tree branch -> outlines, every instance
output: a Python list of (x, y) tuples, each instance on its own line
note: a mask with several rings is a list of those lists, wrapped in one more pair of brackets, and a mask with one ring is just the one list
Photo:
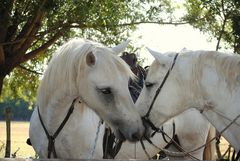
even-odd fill
[(190, 23), (188, 22), (169, 22), (153, 21), (138, 21), (140, 22), (135, 22), (125, 23), (114, 25), (109, 24), (105, 25), (94, 25), (96, 24), (92, 25), (80, 24), (81, 25), (77, 24), (71, 24), (67, 27), (74, 28), (80, 28), (82, 29), (87, 28), (91, 28), (106, 27), (120, 27), (133, 25), (148, 24), (154, 24), (169, 25), (182, 25)]
[(226, 24), (228, 17), (228, 13), (225, 13), (224, 5), (224, 1), (222, 0), (221, 3), (222, 10), (224, 18), (223, 21), (222, 25), (221, 30), (218, 37), (217, 38), (217, 43), (215, 51), (216, 50), (217, 52), (220, 46), (220, 44), (222, 37), (222, 36), (224, 33)]
[(12, 18), (12, 22), (11, 24), (7, 29), (7, 35), (5, 41), (6, 42), (8, 42), (14, 40), (16, 38), (19, 25), (21, 23), (20, 18), (22, 16), (18, 10), (18, 8), (16, 8), (14, 14)]
[(12, 9), (13, 8), (14, 0), (3, 0), (0, 5), (1, 5), (0, 10), (1, 11), (0, 14), (1, 12), (0, 17), (0, 26), (4, 26), (7, 27), (9, 23), (9, 20)]
[(59, 31), (47, 42), (37, 49), (30, 52), (24, 55), (20, 60), (17, 65), (22, 63), (26, 61), (36, 57), (39, 53), (44, 51), (55, 42), (56, 42), (57, 39), (61, 37), (62, 34), (62, 30)]
[[(29, 34), (33, 34), (33, 29), (37, 27), (36, 25), (42, 22), (38, 22), (43, 18), (43, 6), (45, 5), (46, 1), (47, 0), (43, 0), (39, 2), (42, 2), (40, 3), (35, 15), (34, 15), (33, 19), (29, 19), (26, 23), (17, 37), (16, 40), (22, 39), (24, 41), (22, 41), (14, 47), (14, 48), (13, 52), (16, 53), (14, 52), (20, 49), (22, 45), (26, 44), (27, 39), (23, 39), (21, 38), (28, 37), (31, 35)], [(39, 26), (38, 29), (40, 26), (39, 24)]]
[(77, 23), (69, 24), (70, 23), (63, 24), (50, 28), (50, 29), (43, 32), (39, 32), (39, 34), (35, 36), (22, 37), (22, 38), (17, 40), (6, 42), (0, 43), (0, 45), (9, 45), (18, 43), (25, 40), (29, 38), (39, 38), (43, 37), (49, 33), (51, 33), (60, 28), (64, 29), (69, 28), (78, 28), (83, 29), (90, 28), (107, 27), (119, 27), (132, 25), (147, 24), (154, 24), (171, 25), (182, 25), (190, 23), (188, 22), (163, 22), (153, 21), (155, 22), (147, 21), (141, 21), (139, 22), (135, 22), (122, 24), (114, 25), (94, 25), (76, 24)]
[[(4, 0), (6, 1), (2, 1), (0, 5), (1, 5), (0, 8), (0, 43), (5, 41), (7, 33), (7, 29), (9, 24), (10, 19), (9, 21), (11, 11), (13, 6), (14, 0)], [(3, 73), (5, 73), (4, 69), (5, 65), (5, 54), (4, 49), (2, 45), (0, 45), (0, 68), (1, 72), (0, 73), (2, 77)]]
[(38, 72), (25, 67), (26, 66), (20, 65), (18, 67), (29, 72), (39, 75), (43, 75), (43, 73)]
[(4, 46), (0, 45), (0, 66), (2, 71), (4, 63), (5, 61), (5, 57), (3, 47)]
[(132, 25), (147, 24), (154, 24), (169, 25), (182, 25), (190, 23), (188, 22), (168, 22), (154, 21), (142, 21), (138, 22), (134, 22), (130, 23), (119, 24), (119, 27)]
[(26, 53), (26, 52), (30, 47), (35, 38), (34, 37), (39, 29), (41, 25), (40, 26), (44, 13), (40, 14), (42, 15), (39, 15), (37, 20), (36, 21), (36, 22), (32, 28), (31, 27), (31, 31), (27, 36), (27, 37), (24, 42), (20, 47), (18, 50), (18, 51), (17, 55), (21, 55)]

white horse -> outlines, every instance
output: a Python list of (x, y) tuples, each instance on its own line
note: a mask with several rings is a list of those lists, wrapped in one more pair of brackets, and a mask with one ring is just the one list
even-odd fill
[[(234, 147), (236, 151), (240, 150), (240, 88), (240, 56), (236, 55), (232, 55), (211, 51), (200, 51), (181, 53), (178, 57), (174, 56), (176, 53), (161, 54), (157, 52), (150, 50), (151, 54), (156, 58), (149, 69), (148, 75), (146, 79), (146, 84), (141, 93), (136, 103), (142, 116), (146, 115), (147, 111), (150, 111), (148, 118), (156, 127), (158, 127), (168, 120), (178, 115), (184, 111), (191, 108), (195, 108), (212, 123), (212, 124), (230, 143)], [(149, 110), (150, 105), (152, 102), (156, 91), (163, 80), (168, 70), (171, 71), (170, 72), (158, 95), (151, 109)], [(174, 58), (175, 59), (175, 65), (174, 66)]]
[[(179, 148), (175, 146), (170, 146), (169, 152), (173, 152), (170, 157), (167, 153), (167, 156), (171, 159), (191, 159), (189, 160), (195, 159), (204, 160), (202, 159), (209, 160), (215, 160), (215, 143), (213, 140), (209, 145), (204, 154), (204, 146), (198, 150), (193, 151), (203, 145), (209, 140), (215, 137), (215, 129), (210, 125), (208, 121), (203, 118), (198, 111), (190, 109), (173, 119), (176, 126), (175, 132), (179, 140), (181, 148), (186, 152), (195, 151), (190, 153), (190, 155), (186, 155), (184, 156), (179, 154)], [(135, 158), (136, 159), (148, 159), (143, 150), (139, 142), (134, 143), (124, 142), (121, 149), (116, 157), (116, 158), (121, 159)], [(167, 144), (163, 139), (161, 134), (155, 134), (151, 139), (152, 142), (159, 147), (164, 148)], [(158, 153), (160, 149), (157, 149), (146, 141), (143, 141), (146, 147), (146, 150), (149, 154), (151, 158)], [(173, 131), (173, 127), (172, 122), (173, 120), (169, 120), (168, 122), (164, 123), (163, 127), (164, 131), (168, 134), (168, 136), (172, 137)], [(169, 141), (171, 140), (166, 137)]]
[[(101, 125), (98, 133), (98, 128), (100, 119), (98, 115), (90, 108), (83, 102), (76, 101), (75, 106), (76, 112), (72, 114), (78, 116), (77, 125), (74, 125), (71, 133), (76, 133), (74, 136), (70, 135), (65, 139), (71, 140), (71, 143), (66, 144), (57, 147), (57, 151), (58, 157), (67, 158), (93, 158), (98, 159), (103, 157), (103, 137), (105, 128), (105, 124)], [(207, 139), (212, 138), (215, 134), (212, 130), (208, 122), (201, 117), (199, 113), (193, 110), (189, 110), (174, 119), (176, 126), (176, 133), (179, 139), (181, 147), (187, 152), (191, 151), (201, 146), (206, 143)], [(115, 158), (118, 159), (148, 159), (148, 157), (145, 153), (140, 143), (141, 142), (132, 143), (127, 141), (123, 143), (121, 148)], [(155, 134), (151, 140), (159, 147), (164, 148), (167, 144), (163, 139), (161, 134)], [(150, 157), (155, 156), (160, 150), (151, 145), (145, 140), (144, 143), (146, 150)], [(164, 130), (171, 138), (173, 133), (172, 119), (164, 124)], [(193, 157), (203, 160), (203, 154), (204, 148), (202, 148), (194, 152), (190, 153)], [(205, 159), (208, 160), (213, 160), (214, 156), (214, 151), (211, 151)], [(47, 139), (38, 139), (41, 140), (43, 145), (46, 146), (47, 142), (46, 143)], [(182, 157), (172, 156), (169, 158), (176, 159), (183, 159)], [(190, 156), (186, 155), (184, 159), (188, 159), (193, 160)], [(178, 149), (168, 149), (173, 152), (178, 152)], [(210, 148), (214, 148), (215, 144), (213, 142)], [(32, 116), (33, 117), (38, 117), (36, 113)], [(176, 153), (172, 153), (172, 155), (176, 155)], [(34, 136), (39, 138), (41, 136)], [(35, 122), (39, 122), (37, 119)], [(38, 135), (35, 132), (34, 135)], [(46, 153), (46, 149), (43, 151)], [(207, 134), (210, 133), (210, 136)]]
[[(108, 48), (100, 44), (89, 41), (74, 39), (62, 46), (53, 57), (46, 71), (39, 87), (37, 99), (37, 108), (35, 108), (30, 121), (30, 140), (36, 152), (42, 158), (50, 157), (67, 158), (84, 158), (86, 153), (89, 149), (83, 149), (79, 150), (76, 145), (80, 147), (89, 144), (89, 140), (83, 139), (87, 134), (91, 135), (96, 132), (87, 128), (95, 123), (95, 119), (99, 120), (99, 117), (108, 124), (118, 138), (133, 141), (141, 138), (144, 132), (144, 127), (140, 116), (136, 110), (128, 89), (128, 80), (134, 76), (127, 64), (121, 58), (116, 55), (124, 50), (128, 43), (127, 41), (113, 48)], [(94, 115), (90, 117), (84, 113), (92, 113), (92, 111), (96, 111), (98, 118)], [(81, 104), (85, 104), (92, 109), (83, 109)], [(89, 122), (82, 122), (85, 118)], [(82, 124), (89, 124), (83, 126)]]

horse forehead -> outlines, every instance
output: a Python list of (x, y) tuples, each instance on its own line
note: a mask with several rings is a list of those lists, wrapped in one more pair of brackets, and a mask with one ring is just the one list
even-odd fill
[(128, 73), (124, 66), (120, 66), (122, 65), (118, 63), (118, 66), (115, 62), (111, 60), (109, 61), (99, 61), (94, 68), (91, 73), (91, 75), (92, 79), (100, 84), (105, 84), (105, 82), (117, 82), (121, 83), (126, 81), (127, 82), (130, 77), (130, 73)]
[(116, 81), (121, 82), (123, 82), (128, 81), (129, 77), (129, 75), (123, 72), (122, 69), (116, 66), (107, 66), (101, 67), (102, 65), (101, 63), (101, 65), (97, 67), (95, 71), (93, 73), (93, 77), (96, 77), (97, 78), (96, 81), (103, 82), (103, 83), (106, 82), (115, 82), (116, 84)]
[(154, 78), (159, 76), (162, 72), (160, 71), (164, 68), (161, 68), (161, 66), (159, 62), (155, 60), (150, 67), (148, 73), (147, 77), (150, 78)]
[(130, 69), (128, 65), (119, 57), (118, 56), (106, 53), (102, 54), (100, 53), (96, 56), (99, 58), (97, 58), (98, 60), (96, 68), (99, 73), (102, 73), (102, 75), (108, 75), (114, 77), (112, 78), (116, 78), (120, 77), (123, 78), (127, 78), (131, 77), (132, 74)]

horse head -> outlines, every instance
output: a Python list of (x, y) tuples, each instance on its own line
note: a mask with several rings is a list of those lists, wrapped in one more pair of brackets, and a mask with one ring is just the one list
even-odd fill
[[(178, 88), (179, 87), (172, 82), (176, 79), (173, 79), (173, 71), (170, 70), (175, 56), (171, 54), (167, 55), (156, 52), (148, 49), (152, 55), (156, 59), (149, 68), (147, 76), (145, 82), (145, 84), (139, 97), (136, 103), (140, 114), (147, 119), (156, 127), (160, 127), (164, 123), (177, 114), (174, 111), (176, 108), (185, 107), (181, 105), (177, 95), (181, 93)], [(147, 137), (149, 134), (149, 130), (147, 130), (146, 133)], [(176, 110), (180, 112), (180, 109)], [(148, 127), (148, 123), (145, 125)], [(179, 105), (176, 104), (179, 103)], [(168, 107), (171, 106), (171, 108)]]
[[(126, 63), (121, 58), (117, 56), (118, 53), (123, 51), (129, 42), (127, 41), (112, 48), (109, 48), (97, 43), (90, 41), (84, 41), (77, 39), (75, 39), (64, 45), (53, 58), (49, 65), (45, 75), (43, 79), (41, 87), (44, 86), (45, 92), (44, 96), (39, 94), (39, 96), (49, 100), (55, 96), (55, 102), (59, 101), (63, 101), (67, 98), (72, 98), (72, 100), (77, 97), (90, 108), (97, 113), (99, 117), (107, 123), (113, 130), (117, 137), (134, 141), (142, 137), (144, 130), (140, 116), (136, 110), (128, 89), (128, 80), (135, 77)], [(41, 102), (42, 98), (39, 98), (39, 107), (45, 106)], [(43, 91), (41, 88), (40, 93)]]

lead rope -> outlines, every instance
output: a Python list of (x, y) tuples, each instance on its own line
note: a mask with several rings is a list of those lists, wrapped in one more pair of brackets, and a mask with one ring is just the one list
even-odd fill
[(91, 154), (88, 159), (92, 159), (94, 155), (95, 152), (98, 139), (99, 138), (100, 128), (103, 122), (101, 121), (103, 120), (99, 120), (97, 128), (96, 134), (93, 145), (91, 151), (91, 153), (89, 154)]
[[(193, 150), (186, 152), (182, 149), (184, 151), (182, 152), (185, 156), (186, 155), (193, 159), (198, 160), (199, 160), (199, 159), (191, 155), (190, 153), (192, 153), (203, 148), (207, 145), (211, 143), (211, 142), (217, 138), (222, 135), (222, 133), (228, 129), (233, 123), (236, 123), (236, 121), (239, 117), (240, 119), (240, 114), (238, 115), (232, 120), (231, 121), (225, 128), (220, 131), (218, 135), (214, 137), (210, 140), (201, 146)], [(159, 147), (152, 142), (149, 138), (145, 138), (150, 144), (156, 148), (165, 152), (166, 153), (167, 153), (169, 152)], [(149, 159), (152, 159), (146, 150), (144, 144), (142, 140), (140, 140), (142, 147), (145, 153)], [(175, 142), (175, 141), (171, 139), (171, 137), (166, 134), (165, 134), (166, 136), (174, 142)], [(200, 112), (203, 113), (203, 111)], [(177, 142), (176, 145), (178, 145)], [(165, 131), (160, 131), (163, 132)], [(160, 128), (159, 130), (161, 130)], [(181, 146), (180, 147), (181, 149)]]
[[(145, 137), (144, 137), (148, 142), (150, 144), (157, 149), (166, 153), (166, 155), (177, 157), (189, 156), (191, 159), (195, 160), (199, 160), (199, 159), (195, 157), (188, 152), (185, 152), (184, 148), (183, 150), (182, 147), (169, 136), (165, 133), (166, 136), (170, 139), (171, 139), (172, 143), (173, 141), (177, 147), (183, 151), (181, 152), (175, 152), (169, 151), (163, 148), (158, 147), (157, 145), (152, 142), (149, 138)], [(142, 139), (141, 141), (140, 139), (140, 142), (142, 146), (142, 148), (144, 151), (149, 160), (153, 160), (152, 159), (146, 150), (145, 146)]]

